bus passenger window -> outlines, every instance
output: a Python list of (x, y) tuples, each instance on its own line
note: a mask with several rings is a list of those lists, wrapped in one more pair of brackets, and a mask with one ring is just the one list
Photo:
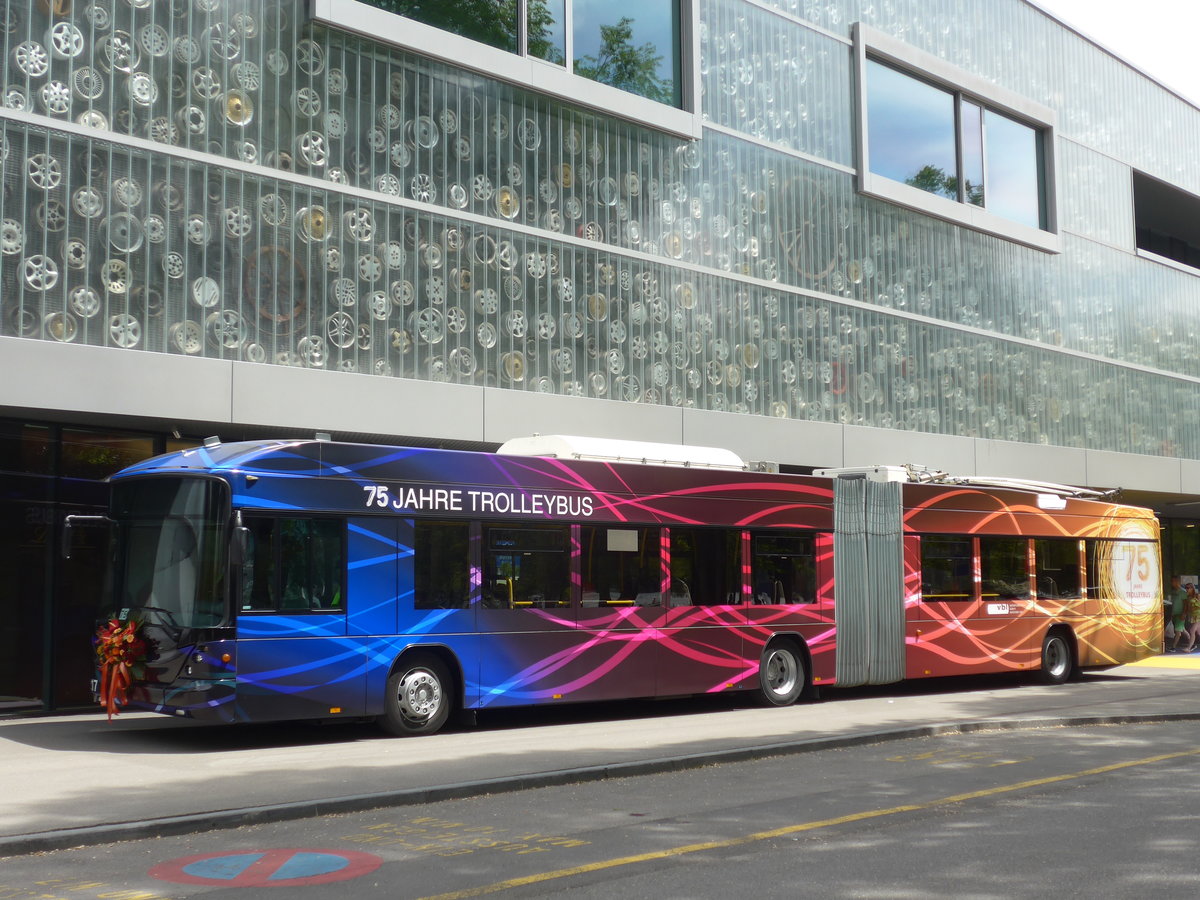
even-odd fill
[(1079, 566), (1079, 553), (1081, 542), (1077, 540), (1051, 539), (1039, 539), (1034, 541), (1035, 553), (1035, 583), (1038, 596), (1050, 599), (1077, 599), (1082, 596)]
[(793, 535), (761, 534), (754, 536), (753, 551), (752, 602), (761, 605), (777, 605), (811, 603), (816, 601), (816, 575), (815, 542), (813, 536)]
[(974, 598), (973, 573), (973, 563), (974, 557), (972, 539), (938, 535), (925, 535), (920, 538), (921, 559), (922, 598), (927, 601), (968, 601)]
[(469, 524), (465, 522), (436, 522), (417, 520), (414, 524), (414, 609), (464, 609), (469, 606), (470, 584)]
[(1028, 540), (1024, 538), (980, 538), (980, 549), (982, 593), (984, 600), (1008, 600), (1029, 597), (1029, 591)]
[(586, 607), (623, 606), (663, 606), (663, 571), (659, 528), (581, 526), (581, 559), (582, 605)]
[(275, 522), (271, 519), (247, 518), (245, 522), (249, 535), (249, 546), (242, 574), (242, 603), (240, 608), (244, 611), (261, 610), (274, 611), (277, 607), (277, 584), (274, 542), (272, 538)]
[(670, 534), (671, 593), (668, 604), (707, 606), (741, 603), (742, 595), (739, 577), (741, 566), (741, 533), (735, 530), (671, 527)]
[(342, 612), (345, 563), (343, 528), (341, 520), (329, 519), (247, 517), (245, 524), (249, 531), (249, 550), (242, 577), (242, 611), (327, 612)]
[(570, 606), (568, 531), (566, 526), (537, 527), (531, 526), (517, 528), (504, 526), (484, 525), (484, 567), (482, 591), (482, 602), (485, 607), (507, 609), (546, 608)]

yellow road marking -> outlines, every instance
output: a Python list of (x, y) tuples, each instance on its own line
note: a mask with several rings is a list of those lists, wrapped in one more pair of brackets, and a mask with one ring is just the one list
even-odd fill
[(1200, 655), (1173, 654), (1149, 657), (1126, 665), (1133, 667), (1143, 667), (1200, 670)]
[(423, 900), (462, 900), (535, 884), (649, 861), (666, 859), (709, 850), (730, 848), (789, 835), (907, 812), (921, 811), (1001, 794), (1028, 789), (1170, 760), (1200, 755), (1200, 749), (1165, 754), (1097, 767), (1077, 772), (1028, 780), (1008, 785), (957, 794), (926, 802), (865, 811), (827, 819), (782, 827), (727, 839), (686, 845), (668, 849), (627, 856), (524, 876), (474, 888), (431, 896)]

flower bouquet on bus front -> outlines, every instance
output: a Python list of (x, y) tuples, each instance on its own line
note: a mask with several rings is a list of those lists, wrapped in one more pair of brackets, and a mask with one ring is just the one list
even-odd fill
[(148, 650), (146, 642), (140, 633), (140, 622), (131, 620), (123, 623), (116, 619), (111, 619), (97, 630), (96, 650), (99, 666), (99, 703), (106, 708), (110, 722), (119, 711), (119, 707), (127, 705), (128, 691), (134, 680), (144, 676), (144, 665)]

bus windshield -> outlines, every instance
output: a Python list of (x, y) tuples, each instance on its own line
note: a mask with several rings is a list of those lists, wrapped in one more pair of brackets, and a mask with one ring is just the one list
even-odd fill
[(147, 621), (177, 629), (219, 625), (226, 619), (224, 591), (226, 510), (228, 506), (228, 487), (214, 479), (163, 477), (115, 482), (112, 494), (112, 516), (119, 523), (114, 608), (141, 613)]

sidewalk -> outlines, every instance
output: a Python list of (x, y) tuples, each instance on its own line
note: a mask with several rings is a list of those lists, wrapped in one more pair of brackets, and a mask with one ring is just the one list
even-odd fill
[(154, 834), (175, 833), (563, 783), (638, 774), (864, 742), (965, 730), (1172, 719), (1200, 719), (1200, 656), (1173, 653), (1053, 688), (1014, 678), (918, 682), (878, 689), (827, 690), (824, 702), (772, 709), (715, 702), (609, 704), (594, 714), (582, 705), (575, 715), (492, 714), (481, 727), (414, 739), (386, 738), (369, 725), (205, 726), (151, 714), (130, 713), (108, 723), (102, 714), (53, 718), (0, 720), (0, 856)]

